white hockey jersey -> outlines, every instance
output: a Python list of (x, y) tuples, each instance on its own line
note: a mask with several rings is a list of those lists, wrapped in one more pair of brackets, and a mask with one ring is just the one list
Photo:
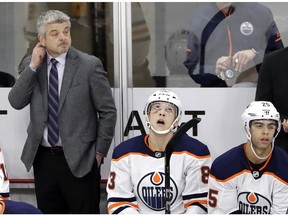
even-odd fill
[(0, 200), (7, 199), (9, 199), (9, 181), (5, 164), (3, 153), (0, 147)]
[[(152, 151), (147, 144), (148, 135), (144, 136), (139, 136), (128, 140), (122, 143), (115, 148), (113, 153), (110, 172), (110, 177), (107, 183), (108, 203), (108, 212), (116, 214), (119, 213), (128, 213), (132, 214), (139, 213), (143, 214), (147, 213), (162, 214), (165, 212), (165, 185), (164, 162), (164, 153)], [(211, 158), (210, 153), (206, 145), (191, 137), (183, 135), (175, 147), (175, 148), (170, 160), (170, 185), (172, 198), (171, 199), (171, 213), (175, 214), (186, 213), (207, 213), (207, 197), (209, 170), (211, 165)]]
[(288, 206), (288, 155), (282, 149), (275, 147), (272, 153), (265, 163), (260, 166), (253, 169), (245, 155), (245, 149), (247, 144), (243, 144), (232, 149), (215, 159), (210, 170), (209, 187), (208, 213), (223, 214), (233, 213), (252, 214), (286, 214)]

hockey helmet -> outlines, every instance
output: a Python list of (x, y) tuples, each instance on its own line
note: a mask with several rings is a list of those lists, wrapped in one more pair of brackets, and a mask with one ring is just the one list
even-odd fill
[(182, 115), (182, 104), (179, 98), (174, 92), (164, 89), (160, 89), (152, 94), (148, 99), (144, 110), (144, 115), (148, 115), (150, 111), (151, 105), (152, 103), (157, 101), (161, 101), (173, 104), (176, 108), (176, 119), (180, 120)]
[[(153, 130), (155, 132), (159, 134), (163, 134), (167, 133), (171, 130), (173, 132), (175, 132), (177, 128), (175, 124), (176, 122), (180, 121), (182, 114), (182, 104), (179, 98), (174, 92), (164, 89), (160, 89), (152, 94), (148, 99), (144, 109), (144, 115), (146, 115), (146, 122), (147, 126)], [(165, 102), (173, 104), (176, 108), (176, 115), (175, 119), (170, 128), (170, 129), (163, 131), (158, 131), (153, 128), (149, 120), (149, 118), (148, 116), (150, 112), (152, 103), (158, 101)]]
[(241, 117), (245, 128), (246, 128), (247, 134), (248, 139), (251, 141), (251, 135), (249, 131), (250, 127), (250, 122), (253, 120), (262, 120), (260, 119), (267, 120), (274, 120), (277, 122), (278, 126), (274, 137), (276, 137), (280, 131), (281, 129), (281, 124), (280, 115), (279, 113), (271, 102), (267, 101), (253, 101), (245, 110)]

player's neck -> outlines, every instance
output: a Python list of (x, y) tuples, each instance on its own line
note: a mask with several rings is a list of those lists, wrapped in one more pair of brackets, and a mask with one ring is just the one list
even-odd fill
[[(246, 152), (245, 150), (246, 156), (252, 163), (257, 164), (263, 163), (263, 162), (267, 160), (267, 158), (265, 159), (260, 159), (256, 157), (251, 148), (251, 146), (250, 142), (247, 142), (246, 147)], [(260, 157), (265, 157), (270, 153), (271, 149), (271, 148), (265, 150), (255, 149), (255, 148), (254, 146), (254, 150), (256, 154)]]
[(149, 134), (148, 143), (149, 143), (149, 147), (155, 151), (163, 151), (164, 153), (167, 144), (169, 140), (172, 136), (173, 134), (169, 132), (169, 133), (161, 135), (157, 134), (153, 132)]

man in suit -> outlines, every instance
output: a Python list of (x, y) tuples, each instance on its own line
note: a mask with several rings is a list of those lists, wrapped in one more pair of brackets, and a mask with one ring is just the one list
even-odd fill
[(283, 48), (267, 55), (265, 57), (259, 73), (258, 84), (257, 83), (256, 95), (255, 100), (264, 100), (272, 102), (280, 114), (282, 125), (283, 126), (279, 134), (275, 140), (275, 145), (279, 146), (288, 152), (288, 105), (287, 101), (288, 97), (288, 89), (287, 85), (288, 81), (288, 48)]
[(33, 165), (37, 203), (40, 210), (44, 213), (99, 213), (100, 187), (100, 166), (109, 149), (114, 133), (116, 118), (116, 108), (109, 84), (101, 62), (98, 58), (79, 51), (71, 46), (70, 30), (71, 26), (70, 19), (67, 15), (57, 10), (50, 10), (41, 14), (37, 21), (37, 29), (39, 42), (33, 50), (31, 60), (9, 93), (9, 103), (16, 109), (21, 109), (30, 104), (30, 123), (27, 130), (28, 135), (21, 158), (28, 172)]

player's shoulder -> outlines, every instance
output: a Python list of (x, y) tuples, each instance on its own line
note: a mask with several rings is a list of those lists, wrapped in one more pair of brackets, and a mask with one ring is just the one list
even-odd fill
[(270, 172), (274, 173), (274, 174), (287, 183), (288, 183), (288, 174), (287, 170), (288, 164), (288, 154), (282, 149), (277, 146), (275, 146), (272, 155), (272, 157), (267, 168), (269, 171)]
[(1, 204), (3, 209), (4, 207), (4, 214), (42, 214), (42, 212), (38, 209), (32, 205), (28, 203), (18, 201), (6, 200), (1, 200)]
[(125, 141), (124, 141), (115, 147), (113, 153), (112, 158), (115, 159), (119, 158), (130, 153), (134, 152), (144, 153), (147, 148), (144, 143), (144, 139), (145, 137), (144, 135), (140, 135), (129, 139)]
[(274, 146), (273, 155), (273, 160), (275, 160), (279, 163), (283, 163), (281, 164), (285, 165), (283, 164), (287, 165), (288, 161), (288, 155), (286, 151), (281, 148), (277, 146)]
[(211, 168), (211, 172), (210, 170), (211, 175), (218, 179), (223, 180), (228, 178), (236, 174), (241, 172), (245, 169), (247, 169), (246, 164), (247, 166), (247, 163), (244, 150), (244, 144), (235, 147), (227, 151), (221, 155), (216, 158), (213, 162)]
[(183, 135), (179, 140), (176, 145), (174, 151), (186, 151), (192, 154), (199, 156), (209, 156), (210, 154), (210, 152), (207, 145), (196, 139), (187, 135)]

